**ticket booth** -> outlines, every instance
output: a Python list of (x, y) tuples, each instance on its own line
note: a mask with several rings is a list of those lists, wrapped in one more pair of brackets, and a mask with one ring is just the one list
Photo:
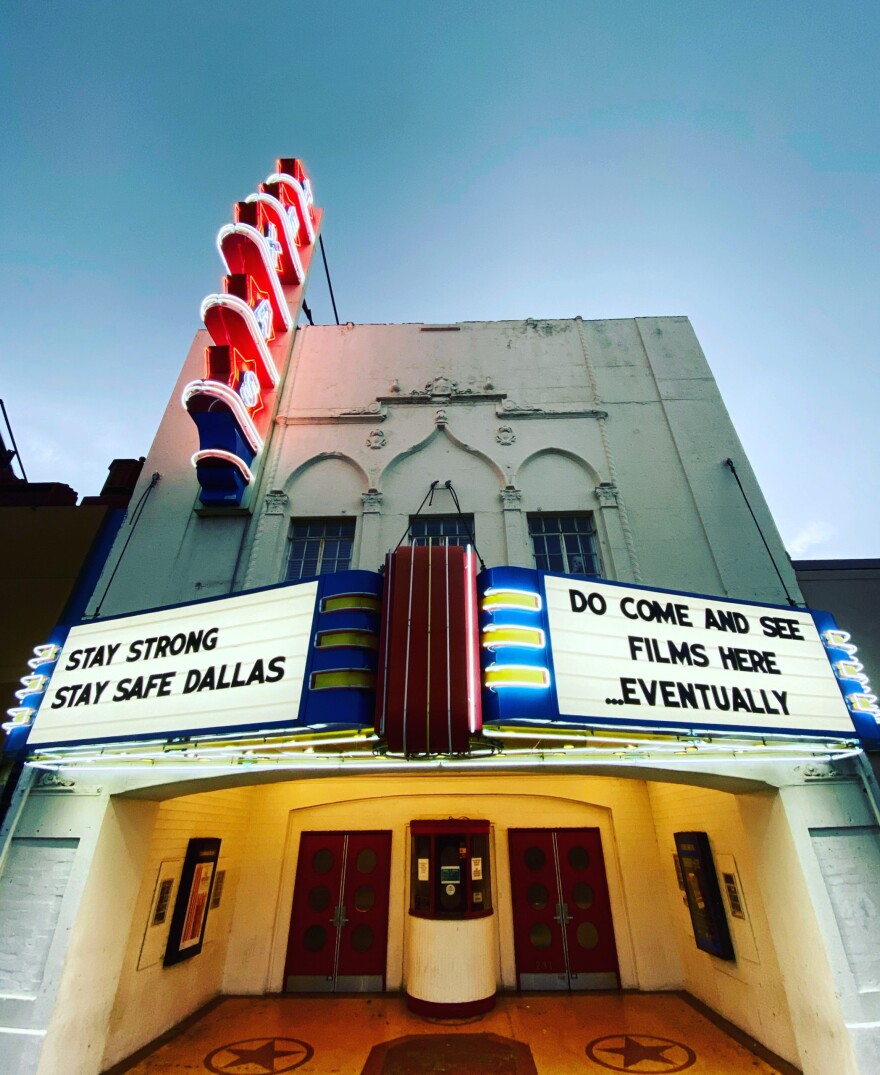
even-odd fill
[(422, 1014), (444, 1017), (462, 1016), (487, 1011), (495, 1005), (496, 971), (491, 876), (491, 834), (488, 820), (452, 819), (440, 821), (413, 821), (410, 826), (411, 855), (410, 876), (410, 900), (405, 951), (405, 985), (409, 1009)]

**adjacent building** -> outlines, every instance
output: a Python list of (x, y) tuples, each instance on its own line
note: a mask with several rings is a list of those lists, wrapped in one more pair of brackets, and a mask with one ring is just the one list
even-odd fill
[(860, 746), (875, 734), (875, 709), (850, 639), (827, 617), (812, 615), (687, 317), (295, 327), (321, 218), (300, 162), (284, 159), (219, 236), (228, 271), (223, 291), (211, 296), (136, 490), (138, 525), (119, 535), (80, 626), (45, 641), (42, 694), (24, 699), (20, 743), (37, 775), (19, 809), (0, 882), (0, 915), (6, 914), (0, 957), (0, 1035), (19, 1072), (100, 1072), (154, 1039), (220, 993), (403, 991), (416, 1012), (465, 1015), (487, 1009), (499, 990), (684, 989), (806, 1073), (869, 1073), (880, 1067), (880, 863), (876, 787)]

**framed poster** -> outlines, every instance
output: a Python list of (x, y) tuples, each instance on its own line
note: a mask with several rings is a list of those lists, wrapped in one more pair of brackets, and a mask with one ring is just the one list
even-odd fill
[(684, 882), (687, 901), (697, 947), (721, 959), (735, 961), (735, 956), (708, 836), (706, 832), (677, 832), (674, 836)]
[(164, 966), (170, 966), (196, 955), (201, 952), (221, 842), (220, 838), (194, 838), (189, 841), (175, 903), (164, 959)]

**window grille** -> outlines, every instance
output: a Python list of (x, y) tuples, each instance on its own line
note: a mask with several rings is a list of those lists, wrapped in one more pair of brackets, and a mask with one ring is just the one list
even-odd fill
[(536, 567), (540, 570), (587, 576), (601, 575), (601, 566), (599, 561), (595, 529), (591, 515), (541, 515), (529, 516), (528, 525)]
[(465, 546), (474, 544), (474, 530), (473, 515), (463, 516), (418, 516), (410, 519), (410, 545), (415, 546)]
[(308, 521), (292, 521), (289, 538), (290, 543), (285, 580), (290, 581), (346, 570), (350, 568), (355, 531), (355, 520), (312, 520)]

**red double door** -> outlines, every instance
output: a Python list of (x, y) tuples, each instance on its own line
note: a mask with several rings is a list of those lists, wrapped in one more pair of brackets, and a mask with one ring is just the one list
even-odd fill
[(301, 837), (285, 972), (285, 990), (295, 992), (383, 992), (385, 984), (391, 840), (390, 831), (356, 831), (348, 832), (304, 832)]
[(614, 989), (619, 987), (617, 955), (599, 830), (586, 828), (566, 829), (510, 829), (509, 843), (516, 965), (520, 990), (571, 990)]

